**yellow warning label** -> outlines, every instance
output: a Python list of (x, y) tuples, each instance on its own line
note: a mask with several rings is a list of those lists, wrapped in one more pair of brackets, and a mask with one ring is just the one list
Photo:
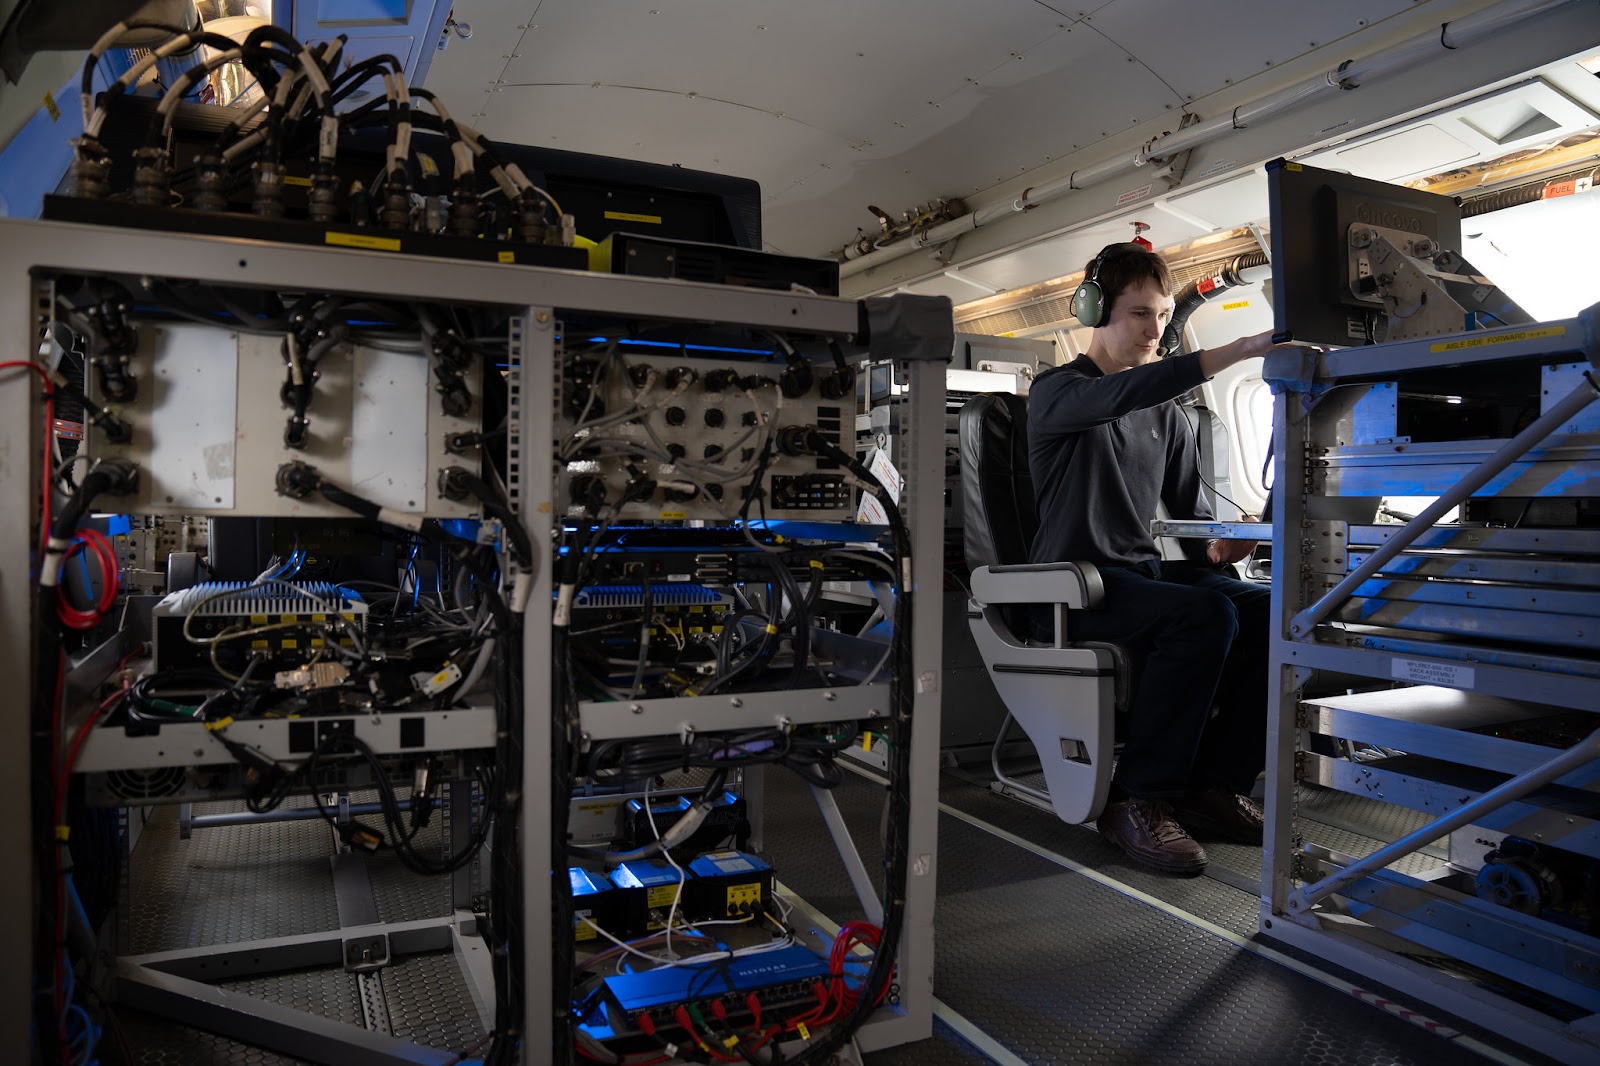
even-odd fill
[(291, 638), (282, 640), (280, 646), (282, 649), (289, 650), (298, 649), (299, 645), (298, 640)]
[(609, 220), (639, 222), (660, 225), (663, 220), (661, 216), (622, 212), (605, 211), (604, 217)]
[(1243, 308), (1249, 306), (1249, 300), (1242, 300), (1233, 302), (1225, 303), (1221, 306), (1225, 310), (1229, 310)]
[(1303, 166), (1301, 164), (1293, 162), (1289, 162), (1285, 164), (1285, 169), (1291, 171), (1298, 172), (1303, 170)]
[(588, 940), (597, 938), (598, 934), (594, 928), (581, 920), (577, 919), (574, 924), (575, 932), (574, 940), (579, 941)]
[(250, 621), (252, 625), (264, 625), (269, 623), (269, 616), (262, 614), (254, 614), (250, 616)]
[(664, 520), (681, 520), (686, 519), (686, 512), (676, 511), (664, 511), (660, 513), (660, 518)]
[(1491, 333), (1444, 342), (1430, 346), (1430, 352), (1455, 351), (1478, 347), (1564, 336), (1567, 328), (1558, 325), (1531, 329)]
[(328, 619), (325, 614), (317, 614), (315, 613), (310, 616), (313, 622), (324, 622)]
[(515, 252), (510, 250), (502, 250), (497, 253), (497, 261), (503, 263), (515, 263)]
[(256, 639), (251, 642), (252, 649), (259, 650), (270, 650), (271, 645), (269, 641), (265, 639)]
[(298, 623), (299, 619), (298, 615), (292, 614), (284, 614), (279, 616), (279, 621), (282, 623), (289, 624)]
[(678, 883), (672, 883), (649, 888), (647, 892), (647, 905), (652, 908), (671, 906), (677, 894)]
[(51, 92), (46, 91), (43, 96), (43, 105), (52, 122), (58, 122), (61, 116), (61, 112)]
[(796, 1022), (796, 1030), (803, 1040), (809, 1041), (810, 1035), (808, 1027), (802, 1022)]
[(282, 184), (300, 187), (309, 187), (313, 184), (309, 177), (287, 175), (282, 178)]
[(327, 232), (325, 236), (325, 244), (353, 248), (397, 251), (401, 249), (401, 241), (397, 238), (389, 238), (366, 234), (359, 234), (336, 232)]

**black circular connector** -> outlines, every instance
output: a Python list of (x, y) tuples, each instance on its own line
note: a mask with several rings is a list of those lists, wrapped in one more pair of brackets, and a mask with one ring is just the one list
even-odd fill
[(814, 430), (811, 426), (787, 426), (780, 429), (778, 436), (778, 447), (781, 453), (788, 456), (801, 456), (811, 454), (811, 449), (808, 442), (810, 435)]
[(813, 384), (814, 378), (810, 365), (805, 363), (791, 363), (779, 377), (779, 388), (784, 398), (796, 399), (808, 394)]
[(280, 466), (275, 477), (276, 490), (281, 495), (295, 499), (305, 499), (321, 486), (321, 476), (308, 464), (298, 461), (291, 461)]
[(822, 397), (829, 400), (838, 400), (844, 398), (855, 390), (856, 376), (854, 367), (844, 366), (835, 369), (823, 377), (820, 383), (819, 390)]
[(733, 386), (738, 381), (738, 376), (734, 370), (725, 368), (710, 371), (705, 375), (704, 388), (706, 392), (711, 393), (721, 392)]
[(725, 412), (722, 409), (713, 407), (707, 409), (704, 413), (704, 421), (707, 427), (718, 428), (724, 425), (726, 420)]
[(449, 501), (460, 502), (466, 500), (470, 494), (470, 490), (465, 483), (467, 472), (463, 468), (453, 466), (439, 470), (438, 487), (440, 495)]
[(666, 409), (664, 413), (664, 417), (667, 424), (671, 426), (680, 426), (684, 424), (686, 420), (686, 412), (684, 408), (675, 406)]

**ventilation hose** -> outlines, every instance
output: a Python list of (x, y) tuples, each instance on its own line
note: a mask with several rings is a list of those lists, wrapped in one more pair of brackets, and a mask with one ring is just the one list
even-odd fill
[(1268, 265), (1269, 261), (1264, 253), (1257, 251), (1237, 256), (1224, 262), (1214, 271), (1209, 269), (1199, 278), (1185, 286), (1176, 297), (1174, 311), (1161, 339), (1160, 350), (1163, 357), (1183, 353), (1183, 329), (1190, 315), (1197, 309), (1219, 294), (1243, 283), (1242, 272), (1247, 269)]

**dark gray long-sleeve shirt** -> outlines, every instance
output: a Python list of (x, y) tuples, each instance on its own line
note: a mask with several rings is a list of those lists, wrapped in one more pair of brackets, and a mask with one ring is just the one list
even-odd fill
[[(1212, 511), (1202, 495), (1193, 431), (1173, 399), (1204, 381), (1197, 354), (1176, 356), (1106, 376), (1086, 355), (1038, 376), (1029, 391), (1029, 462), (1040, 522), (1030, 553), (1031, 562), (1084, 561), (1102, 565), (1127, 565), (1161, 558), (1149, 528), (1160, 500), (1173, 518), (1213, 518)], [(1193, 541), (1198, 556), (1205, 546)]]

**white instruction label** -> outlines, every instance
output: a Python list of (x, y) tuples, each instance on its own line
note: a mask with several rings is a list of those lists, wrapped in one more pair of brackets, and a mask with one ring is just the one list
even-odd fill
[(903, 479), (883, 449), (879, 448), (874, 450), (867, 464), (868, 468), (880, 483), (888, 490), (892, 500), (898, 503), (903, 485)]
[(1420, 684), (1436, 685), (1466, 690), (1473, 690), (1475, 674), (1474, 668), (1431, 661), (1396, 659), (1392, 661), (1392, 674), (1394, 678)]

